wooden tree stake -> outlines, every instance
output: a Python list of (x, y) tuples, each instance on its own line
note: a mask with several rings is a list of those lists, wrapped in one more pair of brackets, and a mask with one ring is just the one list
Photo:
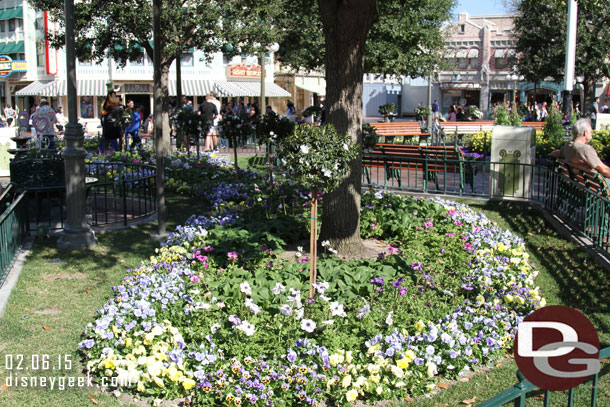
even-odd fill
[(317, 271), (316, 267), (317, 263), (317, 204), (318, 204), (315, 192), (312, 191), (310, 225), (311, 229), (310, 234), (310, 289), (309, 298), (314, 298), (315, 290), (313, 286), (316, 283)]

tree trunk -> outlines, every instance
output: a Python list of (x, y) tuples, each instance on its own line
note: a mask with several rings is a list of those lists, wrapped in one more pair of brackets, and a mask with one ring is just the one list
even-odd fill
[(592, 106), (594, 99), (595, 87), (595, 83), (590, 76), (585, 76), (584, 79), (583, 84), (584, 102), (584, 106), (581, 106), (581, 110), (587, 114), (589, 117), (593, 110), (593, 106)]
[[(327, 92), (326, 98), (327, 114), (327, 122), (334, 125), (338, 133), (347, 133), (358, 146), (362, 146), (362, 99), (364, 67), (364, 52), (366, 39), (375, 15), (378, 0), (318, 0), (326, 43), (326, 54), (325, 61)], [(329, 240), (334, 248), (343, 253), (359, 251), (362, 245), (360, 233), (361, 180), (362, 166), (360, 155), (350, 163), (350, 172), (337, 190), (324, 196), (323, 201), (321, 240)]]

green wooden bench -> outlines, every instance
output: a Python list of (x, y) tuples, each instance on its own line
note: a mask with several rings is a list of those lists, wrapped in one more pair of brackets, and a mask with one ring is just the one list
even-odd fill
[[(499, 407), (511, 404), (515, 407), (525, 407), (526, 403), (527, 393), (536, 390), (536, 386), (524, 378), (522, 374), (518, 370), (517, 375), (519, 383), (509, 389), (502, 392), (478, 405), (478, 407)], [(587, 386), (591, 385), (591, 396), (589, 401), (585, 405), (584, 400), (579, 400), (578, 406), (604, 407), (600, 404), (597, 404), (597, 399), (599, 379), (599, 373), (592, 376), (590, 381), (585, 382)], [(543, 391), (544, 399), (540, 402), (539, 406), (551, 407), (551, 391)], [(575, 407), (574, 398), (574, 388), (568, 391), (568, 403), (567, 407)], [(599, 360), (610, 358), (610, 346), (600, 351)]]
[[(424, 194), (428, 192), (428, 181), (434, 181), (437, 189), (439, 189), (439, 183), (438, 174), (457, 173), (460, 193), (464, 191), (465, 173), (464, 156), (459, 148), (452, 146), (441, 146), (377, 144), (371, 152), (364, 154), (362, 159), (364, 176), (370, 185), (372, 168), (383, 168), (385, 173), (384, 182), (384, 187), (387, 187), (387, 182), (392, 178), (396, 179), (398, 186), (402, 188), (402, 171), (414, 171), (422, 174)], [(446, 179), (444, 176), (444, 189), (447, 190)]]
[(605, 247), (609, 245), (610, 227), (610, 190), (606, 178), (599, 173), (568, 163), (563, 160), (557, 160), (556, 169), (560, 177), (569, 178), (572, 182), (559, 181), (558, 198), (564, 202), (560, 203), (565, 206), (564, 211), (572, 214), (572, 219), (578, 219), (586, 235), (597, 244)]

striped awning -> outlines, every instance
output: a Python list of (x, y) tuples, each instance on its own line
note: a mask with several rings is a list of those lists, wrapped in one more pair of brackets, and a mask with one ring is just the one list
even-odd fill
[[(182, 88), (182, 96), (203, 96), (208, 94), (214, 91), (214, 85), (215, 81), (211, 80), (181, 80)], [(176, 80), (170, 80), (168, 85), (169, 95), (172, 96), (177, 96), (176, 86), (177, 84)]]
[[(246, 82), (228, 81), (234, 92), (235, 93), (227, 96), (236, 96), (260, 97), (260, 82)], [(265, 82), (265, 97), (291, 97), (290, 93), (282, 88), (278, 84)]]
[(215, 92), (219, 94), (220, 96), (224, 97), (228, 97), (245, 96), (243, 88), (239, 87), (236, 82), (224, 81), (215, 81)]
[(494, 53), (494, 57), (497, 58), (502, 58), (506, 57), (507, 50), (505, 49), (496, 49)]
[(0, 54), (7, 54), (24, 53), (24, 42), (22, 41), (18, 41), (16, 42), (12, 42), (0, 43)]
[(42, 81), (35, 81), (30, 84), (19, 90), (14, 94), (17, 96), (34, 96), (39, 95), (42, 90), (52, 82), (51, 80), (44, 80)]
[(467, 58), (478, 58), (479, 54), (479, 50), (477, 49), (470, 49), (468, 52)]
[[(104, 96), (107, 94), (106, 87), (106, 80), (94, 79), (88, 79), (84, 80), (77, 80), (77, 96)], [(55, 97), (63, 96), (67, 95), (67, 84), (66, 80), (60, 79), (52, 82), (40, 90), (39, 94), (40, 96)]]
[(447, 49), (444, 55), (445, 58), (455, 58), (455, 53), (456, 55), (455, 49)]

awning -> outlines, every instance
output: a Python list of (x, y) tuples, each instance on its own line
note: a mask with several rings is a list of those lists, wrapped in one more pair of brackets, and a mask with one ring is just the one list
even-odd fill
[(326, 96), (326, 85), (325, 78), (321, 77), (295, 77), (295, 85), (300, 88), (310, 92), (315, 93), (321, 96)]
[(470, 49), (468, 52), (467, 58), (478, 58), (479, 54), (479, 50), (477, 49)]
[(225, 97), (229, 97), (244, 96), (244, 89), (238, 86), (235, 82), (225, 81), (215, 81), (215, 90), (220, 96)]
[(19, 7), (8, 9), (0, 9), (0, 21), (18, 18), (22, 19), (23, 17), (23, 9), (21, 6)]
[(481, 85), (478, 83), (457, 83), (450, 82), (446, 83), (441, 83), (440, 86), (443, 89), (480, 89)]
[[(225, 96), (230, 96), (237, 97), (241, 96), (256, 97), (260, 97), (260, 82), (249, 82), (227, 81), (226, 83), (218, 80), (219, 88), (224, 86), (223, 90), (229, 91), (229, 88), (233, 94), (228, 94)], [(265, 97), (291, 97), (291, 94), (276, 84), (269, 82), (265, 82)]]
[(466, 58), (468, 51), (463, 49), (459, 49), (456, 54), (456, 58)]
[(23, 41), (19, 41), (17, 42), (0, 43), (0, 54), (5, 54), (24, 53), (24, 43)]
[[(77, 96), (104, 96), (107, 94), (106, 85), (106, 80), (101, 80), (90, 79), (86, 80), (77, 80)], [(67, 95), (67, 84), (66, 80), (56, 80), (41, 89), (39, 96), (56, 97)]]
[(505, 49), (496, 49), (494, 53), (494, 57), (497, 58), (502, 58), (506, 57), (507, 50)]
[[(214, 85), (215, 81), (211, 80), (181, 80), (182, 88), (182, 96), (202, 96), (206, 95), (210, 93), (214, 90)], [(176, 88), (177, 82), (174, 80), (170, 80), (168, 85), (169, 91), (169, 96), (176, 96), (177, 94)]]
[(19, 90), (14, 94), (17, 96), (35, 96), (41, 94), (39, 93), (53, 81), (47, 80), (45, 81), (35, 81), (32, 83)]
[(444, 57), (447, 58), (455, 58), (455, 50), (450, 49), (445, 53)]

